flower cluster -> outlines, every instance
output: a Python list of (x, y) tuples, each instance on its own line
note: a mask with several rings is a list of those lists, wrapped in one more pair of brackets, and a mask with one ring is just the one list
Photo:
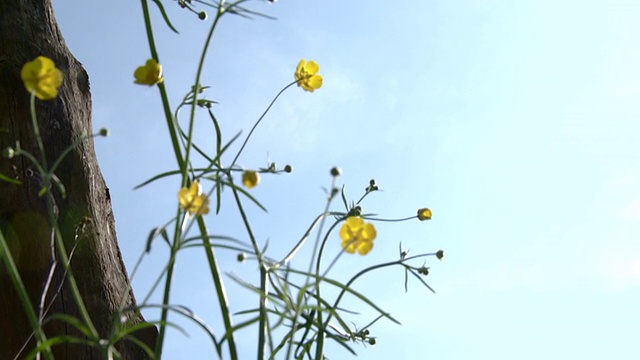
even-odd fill
[(36, 98), (43, 100), (51, 100), (58, 96), (58, 88), (62, 85), (63, 77), (61, 71), (57, 69), (53, 61), (49, 58), (43, 56), (39, 56), (32, 61), (25, 64), (21, 71), (21, 77), (26, 88), (31, 93), (35, 93)]
[(137, 68), (134, 73), (135, 83), (138, 84), (152, 86), (163, 82), (162, 67), (155, 59), (148, 59), (144, 65)]
[(322, 76), (317, 74), (319, 70), (319, 65), (313, 61), (306, 62), (303, 58), (299, 63), (294, 74), (294, 77), (298, 85), (303, 88), (303, 90), (311, 92), (318, 89), (322, 86), (323, 81)]
[(204, 193), (203, 195), (201, 186), (197, 180), (194, 180), (189, 188), (185, 187), (180, 189), (178, 193), (178, 197), (180, 208), (184, 209), (190, 214), (198, 215), (209, 214), (209, 198)]
[(340, 230), (339, 234), (342, 240), (342, 248), (348, 253), (352, 254), (357, 251), (360, 255), (367, 255), (373, 247), (373, 240), (376, 238), (377, 234), (376, 230), (373, 224), (369, 223), (365, 223), (361, 217), (351, 216), (346, 219)]

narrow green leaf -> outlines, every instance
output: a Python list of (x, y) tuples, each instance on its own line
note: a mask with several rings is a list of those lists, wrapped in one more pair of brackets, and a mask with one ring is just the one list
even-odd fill
[(18, 185), (22, 184), (21, 183), (19, 180), (11, 178), (1, 173), (0, 174), (0, 180), (3, 181), (4, 181)]
[(177, 34), (179, 34), (179, 33), (171, 23), (162, 4), (159, 0), (153, 0), (159, 8), (162, 15), (165, 21), (169, 28)]
[(49, 322), (52, 320), (60, 320), (65, 322), (71, 325), (84, 334), (87, 338), (96, 341), (100, 339), (92, 339), (93, 335), (91, 330), (79, 319), (69, 315), (61, 313), (56, 313), (47, 318), (44, 322)]

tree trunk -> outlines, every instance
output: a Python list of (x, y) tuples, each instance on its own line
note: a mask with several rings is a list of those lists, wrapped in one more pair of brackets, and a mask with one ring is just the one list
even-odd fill
[[(64, 80), (58, 97), (50, 101), (36, 101), (37, 115), (48, 164), (53, 164), (60, 155), (83, 135), (91, 133), (91, 101), (87, 73), (69, 51), (57, 25), (50, 0), (0, 0), (0, 150), (17, 144), (40, 160), (41, 156), (30, 120), (29, 95), (21, 81), (20, 72), (23, 65), (40, 55), (51, 58), (62, 72)], [(131, 309), (135, 307), (135, 301), (117, 243), (109, 193), (98, 166), (92, 139), (88, 139), (76, 146), (64, 159), (55, 172), (66, 188), (66, 198), (54, 190), (60, 229), (68, 252), (76, 246), (70, 263), (85, 304), (102, 339), (108, 339), (116, 322), (121, 321), (128, 325), (143, 322), (141, 315), (133, 310), (117, 316), (120, 303)], [(10, 159), (0, 158), (0, 173), (21, 180), (21, 186), (0, 181), (0, 230), (9, 243), (14, 259), (36, 310), (52, 261), (50, 246), (50, 227), (45, 198), (37, 195), (42, 186), (41, 177), (35, 166), (25, 157), (19, 156)], [(0, 359), (22, 358), (34, 348), (35, 342), (31, 337), (32, 330), (4, 265), (0, 263)], [(79, 318), (77, 306), (65, 281), (63, 266), (59, 263), (47, 297), (47, 303), (56, 298), (47, 314), (62, 313)], [(64, 344), (53, 347), (55, 359), (100, 359), (104, 356), (97, 348), (75, 344)], [(63, 321), (52, 320), (43, 327), (47, 337), (67, 334), (77, 336), (81, 334)], [(131, 342), (121, 342), (117, 347), (124, 359), (145, 359), (143, 352)], [(152, 348), (155, 340), (155, 327), (135, 335)], [(20, 352), (26, 342), (26, 350)]]

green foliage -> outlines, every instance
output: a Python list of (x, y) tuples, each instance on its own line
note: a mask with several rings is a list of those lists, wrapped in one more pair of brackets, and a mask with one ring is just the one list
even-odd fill
[[(266, 246), (258, 243), (250, 220), (245, 211), (247, 201), (266, 211), (267, 207), (247, 189), (259, 184), (259, 173), (266, 176), (293, 171), (289, 165), (279, 170), (274, 163), (265, 168), (246, 170), (237, 164), (243, 151), (257, 128), (282, 94), (295, 85), (307, 91), (318, 90), (323, 83), (316, 62), (302, 60), (296, 70), (295, 80), (289, 83), (276, 95), (245, 137), (238, 151), (231, 155), (231, 149), (242, 134), (237, 134), (226, 141), (214, 110), (215, 101), (205, 97), (207, 87), (200, 84), (206, 57), (220, 18), (229, 14), (245, 17), (270, 17), (244, 7), (246, 0), (232, 2), (216, 1), (212, 2), (179, 0), (177, 5), (203, 17), (196, 6), (209, 6), (215, 13), (201, 53), (194, 83), (176, 108), (172, 111), (163, 80), (161, 63), (156, 48), (150, 11), (145, 0), (141, 0), (143, 17), (150, 49), (150, 59), (135, 71), (136, 83), (158, 88), (177, 168), (153, 176), (136, 187), (143, 187), (155, 181), (181, 178), (176, 191), (181, 195), (175, 215), (163, 225), (151, 230), (147, 239), (146, 248), (132, 272), (133, 277), (146, 254), (162, 243), (169, 248), (170, 254), (166, 265), (149, 292), (159, 289), (163, 292), (162, 304), (148, 304), (149, 293), (135, 309), (120, 308), (121, 313), (156, 308), (161, 310), (160, 319), (140, 324), (122, 324), (119, 316), (114, 319), (113, 334), (107, 339), (100, 339), (83, 304), (78, 288), (73, 288), (73, 275), (69, 267), (70, 261), (57, 229), (58, 223), (53, 206), (49, 208), (56, 246), (82, 316), (78, 319), (64, 314), (37, 314), (25, 295), (18, 271), (13, 264), (9, 248), (0, 232), (0, 254), (20, 294), (38, 341), (38, 347), (30, 350), (30, 356), (40, 353), (50, 359), (51, 347), (64, 343), (83, 343), (102, 348), (106, 358), (119, 358), (114, 345), (125, 338), (139, 345), (151, 357), (161, 359), (167, 327), (180, 328), (169, 320), (173, 315), (189, 318), (208, 335), (220, 359), (227, 352), (232, 359), (238, 359), (238, 349), (235, 339), (238, 332), (249, 327), (258, 327), (257, 358), (324, 358), (327, 340), (355, 355), (354, 344), (374, 345), (377, 339), (369, 334), (380, 319), (399, 324), (398, 320), (354, 287), (356, 280), (373, 271), (395, 266), (405, 269), (405, 287), (410, 272), (429, 290), (434, 291), (423, 279), (429, 268), (410, 265), (411, 261), (426, 257), (443, 257), (441, 252), (408, 257), (406, 251), (400, 250), (398, 259), (364, 268), (348, 279), (336, 279), (328, 276), (329, 271), (341, 259), (355, 251), (354, 242), (365, 245), (357, 250), (363, 255), (371, 250), (376, 233), (373, 223), (365, 223), (361, 218), (372, 222), (417, 220), (421, 214), (400, 219), (380, 219), (371, 214), (362, 214), (362, 203), (368, 195), (379, 190), (373, 179), (359, 200), (349, 202), (343, 187), (338, 187), (339, 168), (331, 169), (331, 185), (327, 191), (325, 210), (312, 221), (308, 229), (282, 260), (273, 259), (266, 255)], [(217, 298), (215, 302), (223, 320), (223, 331), (214, 331), (185, 306), (172, 304), (171, 297), (178, 252), (188, 248), (195, 248), (205, 253)], [(234, 275), (228, 277), (255, 296), (257, 307), (230, 314), (226, 290), (215, 250), (228, 250), (242, 254), (237, 259), (255, 261), (258, 266), (259, 286)], [(245, 235), (211, 235), (205, 221), (207, 216), (216, 216), (223, 206), (233, 206), (239, 211), (244, 229), (230, 229)], [(16, 146), (11, 156), (24, 156), (36, 165), (45, 181), (40, 195), (50, 198), (52, 185), (64, 194), (65, 189), (54, 173), (62, 158), (68, 154), (69, 148), (49, 169), (44, 159), (44, 147), (40, 146), (40, 160)], [(215, 153), (209, 154), (194, 142), (194, 125), (198, 111), (204, 109), (212, 123), (215, 140)], [(341, 307), (344, 297), (350, 297), (378, 314), (360, 329), (348, 325), (354, 312)], [(83, 338), (64, 336), (47, 338), (41, 328), (44, 323), (55, 320), (64, 322), (83, 333)], [(336, 229), (343, 241), (343, 250), (325, 267), (322, 263), (326, 244)], [(152, 349), (131, 335), (136, 331), (154, 325), (160, 327), (156, 347)], [(291, 261), (304, 246), (313, 246), (307, 269), (294, 269)], [(177, 33), (163, 4), (158, 0), (154, 0), (167, 27)], [(36, 136), (39, 140), (38, 124), (34, 105), (36, 93), (32, 93), (31, 109)], [(237, 183), (236, 178), (248, 171), (255, 173), (250, 182)], [(342, 201), (342, 211), (330, 210), (338, 193)], [(221, 195), (226, 190), (234, 196), (231, 204), (225, 203)], [(186, 127), (180, 120), (181, 110), (185, 110), (187, 118)], [(0, 173), (0, 180), (20, 183)], [(210, 201), (215, 202), (215, 211), (208, 215)], [(246, 318), (234, 325), (233, 316)], [(201, 184), (206, 184), (207, 191), (202, 191)], [(194, 166), (203, 161), (207, 166)], [(232, 161), (224, 163), (229, 155)], [(359, 221), (346, 221), (354, 217)]]

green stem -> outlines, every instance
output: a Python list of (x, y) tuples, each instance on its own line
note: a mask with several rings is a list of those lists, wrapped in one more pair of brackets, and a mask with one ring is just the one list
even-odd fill
[(266, 115), (271, 108), (282, 93), (286, 90), (293, 85), (297, 83), (297, 81), (294, 81), (283, 88), (274, 98), (268, 106), (263, 113), (255, 123), (247, 136), (240, 149), (236, 155), (229, 168), (233, 168), (233, 167), (244, 149), (253, 133), (259, 124)]
[[(180, 148), (173, 118), (164, 83), (158, 84), (166, 120), (169, 131), (172, 144), (177, 162), (182, 174), (186, 174), (186, 163), (183, 159)], [(151, 55), (159, 64), (161, 63), (156, 49), (148, 6), (147, 4), (147, 0), (141, 0), (145, 25), (148, 41), (150, 48)]]
[(261, 280), (260, 297), (259, 309), (260, 317), (259, 322), (258, 351), (258, 355), (257, 359), (261, 360), (265, 359), (266, 335), (268, 330), (267, 325), (267, 307), (268, 303), (267, 290), (267, 286), (268, 282), (266, 281), (268, 269), (264, 261), (263, 256), (253, 233), (237, 190), (234, 186), (233, 191), (234, 197), (244, 224), (249, 236), (259, 263)]
[(55, 240), (55, 244), (66, 273), (66, 277), (71, 291), (81, 317), (95, 341), (99, 341), (99, 335), (93, 324), (85, 305), (72, 272), (64, 241), (57, 225), (57, 212), (53, 195), (50, 190), (50, 181), (53, 177), (52, 173), (48, 170), (44, 146), (38, 124), (35, 103), (35, 92), (32, 92), (30, 102), (30, 109), (33, 128), (40, 149), (42, 160), (37, 166), (44, 181), (43, 186), (48, 190), (46, 196), (46, 202), (50, 225), (52, 228), (52, 235)]
[[(191, 108), (185, 156), (185, 163), (189, 163), (192, 141), (193, 131), (195, 119), (195, 113), (197, 105), (197, 97), (200, 91), (200, 81), (208, 49), (213, 37), (214, 32), (219, 20), (224, 13), (224, 9), (221, 3), (205, 41), (200, 58), (196, 74), (193, 91), (193, 100)], [(183, 186), (186, 185), (185, 179), (183, 179)]]
[[(332, 308), (337, 309), (340, 301), (346, 292), (346, 289), (350, 288), (353, 283), (361, 276), (371, 271), (378, 269), (396, 265), (401, 265), (405, 262), (418, 258), (435, 255), (435, 253), (430, 253), (428, 254), (421, 254), (390, 262), (374, 265), (364, 269), (359, 272), (350, 279), (344, 286), (340, 292)], [(332, 317), (330, 312), (322, 328), (325, 328), (329, 323)]]
[(42, 139), (38, 123), (36, 114), (35, 101), (36, 97), (35, 94), (35, 90), (31, 91), (30, 104), (30, 110), (31, 118), (33, 129), (40, 152), (41, 156), (41, 160), (42, 168), (46, 169), (48, 168), (44, 145)]
[(58, 255), (66, 273), (66, 278), (81, 317), (87, 327), (88, 327), (93, 338), (92, 340), (98, 341), (100, 337), (92, 321), (79, 290), (74, 276), (71, 267), (65, 244), (57, 224), (57, 220), (54, 208), (53, 195), (48, 192), (47, 201), (49, 215), (52, 226), (55, 226), (55, 241), (58, 251)]
[[(25, 311), (29, 322), (34, 331), (36, 337), (39, 344), (46, 342), (47, 338), (40, 325), (35, 310), (32, 305), (27, 291), (22, 280), (7, 243), (1, 231), (0, 232), (0, 258), (5, 265)], [(53, 355), (49, 346), (46, 346), (44, 354), (47, 359), (53, 359)]]
[[(315, 280), (315, 292), (314, 296), (317, 300), (317, 312), (316, 316), (318, 324), (323, 324), (322, 309), (322, 302), (320, 290), (321, 276), (320, 272), (322, 256), (326, 242), (334, 228), (344, 219), (342, 218), (333, 223), (327, 232), (318, 251), (318, 258), (316, 263)], [(324, 359), (323, 351), (325, 332), (324, 333), (325, 326), (319, 326), (317, 334), (316, 352), (315, 359)]]
[[(164, 339), (166, 333), (166, 329), (168, 316), (170, 295), (176, 256), (180, 248), (180, 235), (182, 227), (188, 216), (185, 212), (182, 224), (180, 222), (176, 221), (175, 229), (172, 246), (171, 247), (169, 260), (166, 269), (166, 276), (162, 304), (164, 305), (162, 308), (159, 327), (158, 335), (155, 346), (155, 355), (157, 359), (161, 359)], [(182, 212), (178, 207), (178, 212), (175, 219), (179, 219)]]
[(228, 301), (225, 288), (213, 250), (203, 218), (200, 215), (197, 220), (200, 232), (201, 232), (203, 242), (212, 277), (214, 281), (220, 309), (225, 327), (225, 334), (228, 334), (229, 351), (232, 360), (238, 360), (237, 349), (234, 338), (233, 325), (230, 312), (228, 306)]

